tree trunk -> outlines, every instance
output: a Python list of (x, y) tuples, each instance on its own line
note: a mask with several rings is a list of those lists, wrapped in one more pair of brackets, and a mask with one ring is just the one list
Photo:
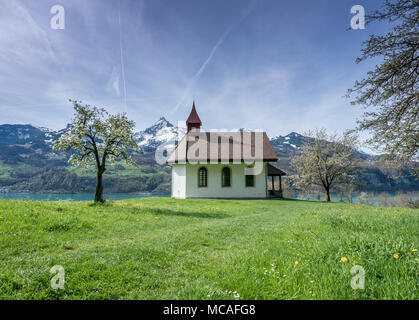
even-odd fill
[(102, 176), (105, 170), (103, 169), (105, 168), (99, 168), (97, 174), (97, 182), (95, 194), (94, 202), (98, 202), (102, 203), (104, 202), (103, 195), (103, 191)]
[(332, 201), (330, 199), (330, 192), (329, 188), (326, 188), (326, 201), (328, 202)]

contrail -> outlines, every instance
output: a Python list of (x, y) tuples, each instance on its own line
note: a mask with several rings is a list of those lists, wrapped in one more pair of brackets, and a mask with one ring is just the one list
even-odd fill
[(124, 98), (125, 112), (127, 112), (127, 101), (125, 75), (125, 70), (123, 56), (122, 37), (121, 17), (121, 11), (120, 0), (119, 0), (118, 5), (119, 3), (118, 17), (119, 26), (120, 44), (120, 55), (121, 69), (123, 85)]
[(192, 88), (196, 81), (200, 76), (206, 68), (209, 63), (210, 63), (216, 52), (218, 48), (224, 41), (233, 29), (235, 27), (241, 23), (256, 7), (257, 3), (256, 4), (252, 6), (249, 10), (237, 23), (233, 24), (224, 32), (215, 45), (212, 49), (209, 55), (205, 61), (200, 68), (188, 83), (188, 84), (184, 93), (174, 108), (171, 112), (172, 113), (176, 112), (182, 103), (189, 93), (190, 89)]
[(15, 1), (10, 2), (10, 3), (14, 10), (18, 12), (29, 25), (30, 26), (30, 30), (42, 41), (47, 52), (50, 57), (54, 62), (58, 62), (58, 60), (56, 56), (52, 47), (52, 45), (46, 33), (38, 24), (33, 18), (29, 12), (20, 2), (16, 1)]
[(209, 64), (218, 48), (224, 41), (225, 39), (231, 31), (232, 29), (231, 27), (225, 31), (216, 44), (211, 51), (209, 56), (195, 75), (193, 79), (194, 80), (199, 77), (201, 73), (205, 70), (206, 66)]
[(215, 46), (212, 49), (208, 57), (190, 81), (189, 81), (186, 89), (180, 100), (178, 102), (175, 107), (172, 111), (172, 113), (176, 112), (179, 107), (188, 94), (191, 88), (210, 62), (215, 54), (219, 46), (223, 43), (225, 39), (231, 31), (232, 29), (230, 26), (230, 28), (226, 30), (217, 42)]

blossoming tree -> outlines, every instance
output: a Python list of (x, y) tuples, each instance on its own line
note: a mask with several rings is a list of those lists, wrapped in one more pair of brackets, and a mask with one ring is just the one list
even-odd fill
[(134, 131), (135, 123), (127, 118), (126, 113), (111, 115), (103, 108), (91, 107), (88, 105), (81, 105), (81, 102), (69, 100), (74, 104), (75, 115), (70, 125), (70, 130), (53, 143), (53, 149), (67, 151), (72, 150), (73, 152), (69, 159), (69, 163), (76, 166), (87, 166), (94, 163), (97, 171), (97, 182), (94, 200), (96, 202), (104, 202), (103, 195), (103, 182), (102, 177), (106, 169), (107, 161), (113, 161), (118, 158), (122, 159), (127, 163), (136, 165), (131, 158), (129, 151), (138, 151), (138, 146), (135, 140)]
[(350, 183), (354, 181), (355, 175), (357, 173), (356, 166), (359, 160), (356, 154), (355, 147), (357, 145), (358, 137), (352, 133), (347, 132), (342, 135), (334, 134), (327, 134), (326, 129), (322, 129), (305, 134), (308, 136), (303, 143), (301, 154), (292, 158), (291, 164), (297, 173), (291, 177), (296, 186), (303, 190), (307, 190), (316, 186), (322, 188), (325, 193), (327, 202), (329, 202), (331, 189), (338, 184)]

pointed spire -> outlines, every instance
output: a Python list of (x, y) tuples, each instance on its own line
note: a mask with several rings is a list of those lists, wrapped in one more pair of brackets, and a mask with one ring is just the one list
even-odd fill
[(202, 123), (197, 113), (195, 106), (195, 102), (193, 100), (193, 104), (191, 112), (186, 122), (187, 126), (187, 132), (193, 131), (198, 132), (200, 131), (200, 128)]
[(197, 124), (201, 125), (202, 123), (197, 113), (195, 106), (195, 102), (193, 100), (193, 104), (191, 112), (186, 122), (186, 124)]

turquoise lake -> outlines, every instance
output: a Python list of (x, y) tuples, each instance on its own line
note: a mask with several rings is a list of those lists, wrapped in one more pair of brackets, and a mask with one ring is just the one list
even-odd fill
[[(55, 201), (93, 201), (94, 197), (94, 194), (64, 194), (42, 193), (0, 193), (0, 199), (9, 199), (26, 200)], [(169, 197), (169, 195), (162, 195), (140, 194), (105, 194), (104, 197), (105, 199), (114, 200), (118, 200), (136, 198), (159, 197)]]

